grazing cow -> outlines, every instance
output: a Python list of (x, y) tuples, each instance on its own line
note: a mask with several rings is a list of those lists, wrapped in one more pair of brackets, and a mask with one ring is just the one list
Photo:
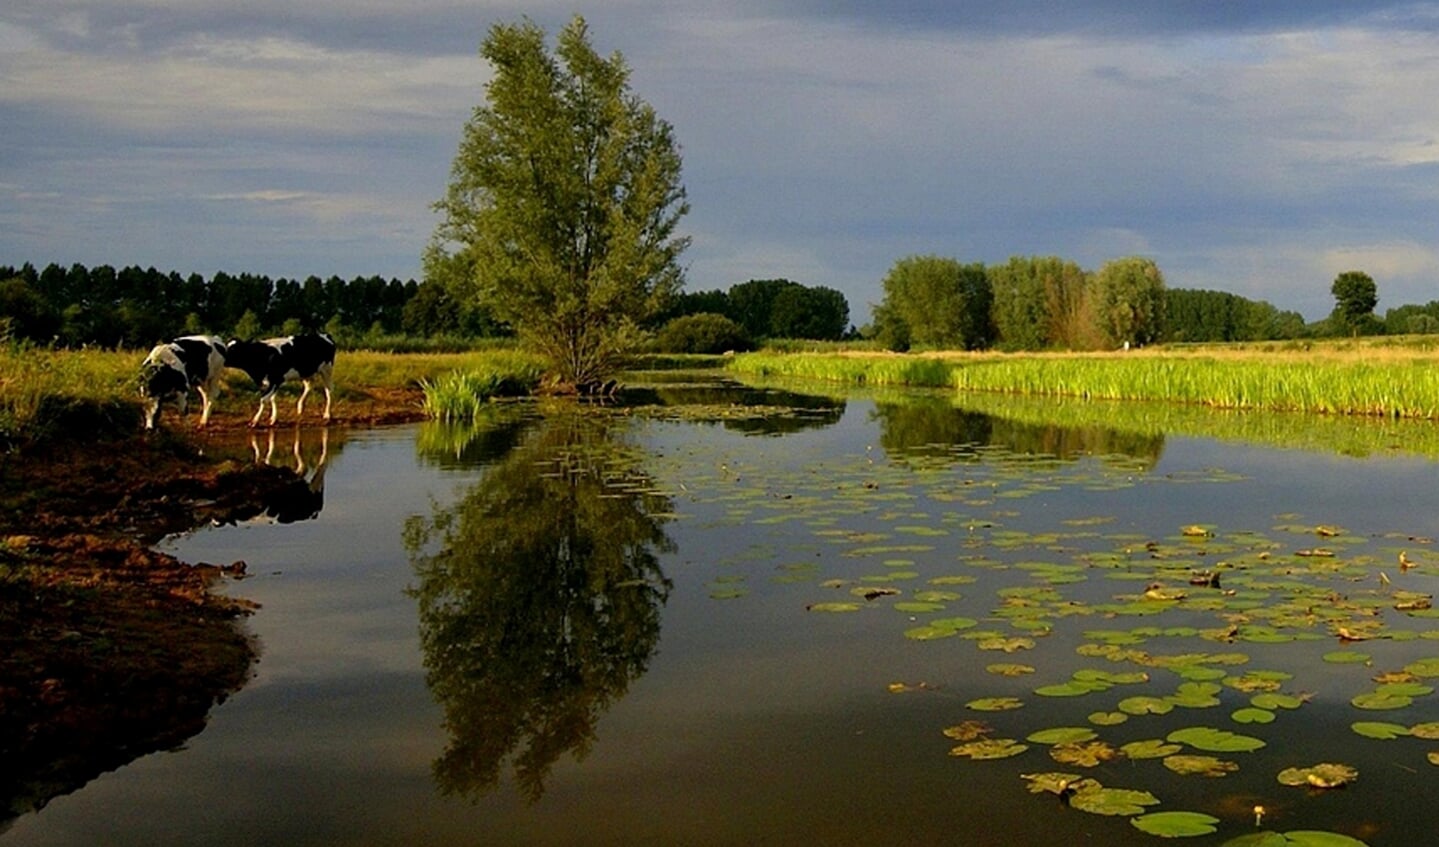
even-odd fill
[(163, 401), (176, 397), (179, 411), (183, 415), (187, 408), (187, 397), (190, 389), (195, 388), (201, 396), (202, 406), (199, 426), (204, 427), (209, 420), (213, 398), (218, 387), (226, 364), (225, 343), (218, 337), (199, 335), (178, 338), (169, 343), (155, 346), (142, 364), (141, 396), (145, 399), (145, 429), (154, 429)]
[(261, 392), (260, 405), (250, 423), (251, 427), (258, 426), (266, 400), (270, 403), (271, 412), (269, 425), (273, 426), (277, 421), (276, 392), (286, 379), (300, 379), (304, 385), (296, 407), (297, 418), (302, 417), (305, 400), (315, 383), (324, 390), (326, 400), (323, 418), (327, 423), (331, 418), (332, 374), (336, 345), (327, 334), (318, 333), (255, 341), (232, 340), (225, 348), (225, 366), (242, 370), (250, 376)]

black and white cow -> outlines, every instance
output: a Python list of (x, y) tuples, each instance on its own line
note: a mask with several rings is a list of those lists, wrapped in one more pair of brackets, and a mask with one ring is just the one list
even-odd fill
[(250, 376), (261, 392), (259, 408), (250, 423), (251, 428), (258, 425), (267, 400), (270, 404), (271, 412), (269, 425), (273, 426), (277, 421), (276, 392), (286, 379), (300, 379), (304, 384), (296, 409), (297, 418), (302, 417), (305, 401), (315, 384), (325, 392), (324, 422), (331, 419), (332, 374), (336, 348), (334, 341), (323, 332), (255, 341), (232, 340), (225, 348), (225, 366), (242, 370)]
[(154, 429), (162, 402), (176, 397), (180, 414), (185, 414), (189, 390), (194, 387), (199, 393), (203, 402), (199, 426), (204, 427), (209, 421), (212, 403), (226, 364), (224, 340), (213, 336), (193, 335), (178, 338), (171, 342), (154, 346), (142, 364), (141, 394), (145, 401), (145, 429)]

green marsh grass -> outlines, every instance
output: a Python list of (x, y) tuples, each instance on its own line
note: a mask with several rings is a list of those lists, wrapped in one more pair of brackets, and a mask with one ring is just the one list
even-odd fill
[(1224, 408), (1429, 419), (1439, 418), (1439, 357), (1432, 349), (1415, 347), (1363, 347), (1350, 350), (1334, 347), (1295, 352), (1230, 351), (1136, 352), (1125, 354), (1047, 354), (1025, 355), (979, 354), (888, 355), (740, 354), (728, 366), (736, 374), (760, 377), (783, 376), (877, 386), (894, 385), (955, 388), (963, 392), (994, 392), (1089, 399), (1162, 401)]
[(543, 364), (538, 358), (521, 353), (506, 351), (485, 354), (483, 359), (443, 373), (433, 378), (422, 378), (419, 383), (424, 393), (424, 410), (429, 417), (445, 421), (472, 420), (483, 415), (493, 398), (528, 395), (539, 383), (543, 373)]

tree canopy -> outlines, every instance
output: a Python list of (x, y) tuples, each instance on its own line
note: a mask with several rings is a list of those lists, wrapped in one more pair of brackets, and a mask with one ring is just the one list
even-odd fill
[(990, 310), (992, 297), (989, 281), (983, 264), (964, 265), (954, 259), (930, 255), (904, 257), (896, 262), (883, 281), (884, 301), (876, 310), (877, 320), (887, 324), (886, 333), (909, 344), (928, 346), (974, 349), (986, 346), (992, 338)]
[(1377, 319), (1373, 316), (1373, 311), (1378, 302), (1376, 282), (1366, 273), (1361, 271), (1346, 271), (1338, 275), (1331, 286), (1331, 291), (1337, 301), (1334, 316), (1335, 320), (1353, 334), (1359, 334), (1361, 330), (1369, 331)]
[(619, 53), (604, 59), (592, 49), (585, 20), (577, 15), (560, 33), (554, 56), (546, 48), (544, 31), (531, 21), (493, 26), (479, 51), (493, 69), (485, 100), (465, 126), (446, 195), (435, 206), (443, 216), (425, 256), (426, 275), (452, 280), (459, 296), (473, 296), (550, 360), (558, 378), (582, 390), (595, 386), (620, 366), (637, 341), (637, 326), (661, 308), (683, 283), (678, 258), (689, 242), (675, 232), (688, 207), (680, 180), (681, 159), (671, 126), (629, 90), (629, 69)]

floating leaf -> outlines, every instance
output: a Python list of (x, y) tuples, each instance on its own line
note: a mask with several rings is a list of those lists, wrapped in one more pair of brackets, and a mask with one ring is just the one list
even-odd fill
[(928, 602), (909, 601), (894, 603), (893, 608), (898, 611), (909, 613), (919, 614), (945, 610), (946, 606), (942, 603), (936, 602)]
[(1395, 723), (1379, 722), (1356, 722), (1351, 725), (1351, 729), (1359, 735), (1380, 740), (1389, 740), (1399, 737), (1411, 735), (1411, 730), (1407, 727)]
[(1098, 726), (1114, 726), (1126, 722), (1130, 716), (1122, 712), (1101, 712), (1091, 713), (1088, 717), (1089, 722)]
[(948, 754), (955, 757), (965, 757), (977, 760), (987, 760), (1007, 758), (1022, 754), (1029, 746), (1012, 739), (984, 739), (953, 747)]
[(1163, 758), (1163, 765), (1170, 770), (1183, 775), (1195, 775), (1209, 777), (1221, 777), (1238, 770), (1238, 764), (1221, 760), (1211, 756), (1189, 755), (1170, 755)]
[(1275, 713), (1268, 710), (1256, 708), (1241, 708), (1233, 713), (1231, 717), (1235, 722), (1243, 724), (1268, 724), (1275, 720)]
[(1082, 789), (1077, 791), (1069, 798), (1068, 805), (1072, 808), (1092, 814), (1111, 816), (1127, 816), (1141, 814), (1145, 807), (1159, 804), (1159, 799), (1149, 792), (1137, 790), (1100, 787), (1098, 783), (1090, 782), (1093, 787), (1086, 786)]
[(1157, 739), (1152, 739), (1127, 743), (1120, 748), (1122, 753), (1130, 759), (1145, 759), (1162, 758), (1178, 753), (1183, 749), (1182, 745), (1170, 743)]
[(925, 641), (953, 637), (958, 634), (957, 630), (935, 626), (931, 624), (910, 628), (904, 631), (904, 637), (912, 640)]
[(1167, 838), (1196, 836), (1210, 834), (1216, 831), (1215, 824), (1219, 823), (1219, 819), (1206, 814), (1194, 812), (1173, 811), (1151, 813), (1129, 819), (1131, 824), (1142, 831), (1154, 835)]
[(1342, 834), (1325, 831), (1303, 830), (1305, 831), (1291, 831), (1284, 834), (1290, 847), (1369, 847), (1365, 842)]
[(942, 731), (945, 736), (958, 741), (968, 741), (984, 737), (993, 731), (992, 726), (982, 721), (969, 720), (947, 727)]
[(1213, 728), (1205, 727), (1192, 727), (1171, 732), (1167, 737), (1169, 742), (1186, 744), (1193, 747), (1210, 752), (1248, 752), (1265, 747), (1265, 742), (1260, 739)]
[(1354, 768), (1343, 764), (1324, 763), (1305, 768), (1288, 768), (1280, 772), (1277, 778), (1280, 783), (1289, 786), (1304, 786), (1325, 789), (1342, 787), (1358, 778), (1358, 771)]
[(1120, 711), (1132, 715), (1139, 715), (1154, 714), (1159, 715), (1166, 714), (1173, 710), (1174, 704), (1160, 698), (1145, 696), (1137, 696), (1122, 699), (1117, 707)]
[(1426, 740), (1434, 740), (1439, 739), (1439, 722), (1427, 722), (1414, 725), (1409, 729), (1412, 736)]
[(1403, 708), (1412, 704), (1413, 698), (1406, 695), (1376, 691), (1358, 695), (1351, 699), (1351, 704), (1357, 708), (1367, 710), (1391, 710)]
[(1070, 790), (1079, 781), (1092, 782), (1092, 780), (1085, 780), (1077, 774), (1050, 772), (1020, 775), (1028, 784), (1028, 790), (1032, 793), (1050, 793), (1061, 795)]
[(1067, 697), (1080, 696), (1098, 691), (1104, 690), (1110, 687), (1107, 683), (1101, 683), (1072, 680), (1068, 682), (1044, 686), (1035, 689), (1033, 693), (1047, 697)]
[(1012, 697), (993, 697), (973, 700), (965, 704), (967, 708), (978, 711), (993, 712), (1011, 710), (1020, 708), (1024, 705), (1019, 699)]
[(1036, 669), (1034, 667), (1022, 664), (1008, 663), (995, 663), (986, 666), (986, 671), (990, 673), (1002, 676), (1013, 677), (1035, 673)]
[(1257, 695), (1251, 699), (1251, 705), (1257, 708), (1269, 710), (1280, 709), (1297, 709), (1305, 702), (1306, 698), (1297, 696), (1273, 693), (1265, 693)]
[(1025, 740), (1037, 744), (1054, 745), (1083, 742), (1095, 739), (1098, 734), (1088, 727), (1058, 727), (1045, 730), (1037, 731), (1028, 736)]
[(837, 602), (813, 603), (806, 608), (810, 611), (832, 613), (839, 613), (859, 611), (862, 607), (858, 603)]
[(1115, 749), (1106, 743), (1099, 741), (1093, 741), (1085, 743), (1063, 744), (1050, 748), (1051, 758), (1062, 764), (1069, 764), (1085, 767), (1094, 767), (1103, 762), (1115, 758), (1120, 754)]
[(1010, 653), (1020, 650), (1031, 649), (1036, 646), (1036, 642), (1029, 638), (1005, 638), (1001, 637), (978, 640), (977, 645), (980, 649)]
[(1221, 847), (1291, 847), (1291, 842), (1281, 833), (1267, 831), (1242, 835), (1225, 842)]

